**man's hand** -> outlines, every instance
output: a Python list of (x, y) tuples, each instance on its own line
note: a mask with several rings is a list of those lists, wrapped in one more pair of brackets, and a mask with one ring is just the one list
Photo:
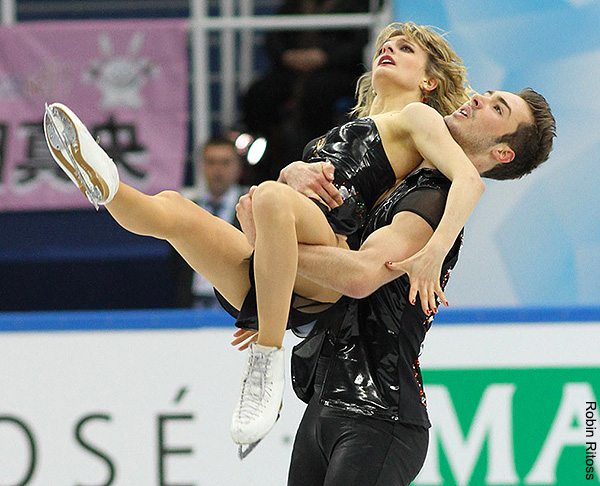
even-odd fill
[(343, 200), (338, 190), (332, 182), (334, 178), (334, 168), (332, 164), (325, 162), (306, 163), (301, 161), (297, 161), (290, 164), (281, 170), (278, 181), (284, 183), (308, 197), (314, 198), (325, 204), (331, 209), (342, 204)]
[(445, 255), (426, 246), (424, 248), (411, 257), (399, 262), (385, 262), (388, 269), (405, 273), (409, 276), (411, 286), (409, 294), (409, 302), (414, 305), (416, 302), (417, 293), (419, 295), (423, 312), (429, 316), (432, 312), (437, 314), (437, 308), (436, 295), (445, 306), (450, 306), (440, 286), (440, 275), (443, 262)]
[(242, 230), (251, 246), (254, 247), (256, 236), (256, 231), (253, 218), (252, 205), (252, 197), (257, 186), (252, 186), (250, 189), (248, 194), (241, 196), (236, 207), (236, 214)]

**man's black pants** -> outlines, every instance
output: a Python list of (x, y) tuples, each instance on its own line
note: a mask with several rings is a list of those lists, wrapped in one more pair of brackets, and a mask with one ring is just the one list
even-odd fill
[(319, 401), (320, 389), (317, 388), (306, 410), (296, 435), (288, 479), (288, 486), (408, 486), (421, 469), (426, 456), (429, 438), (427, 427), (401, 423), (395, 423), (321, 405)]

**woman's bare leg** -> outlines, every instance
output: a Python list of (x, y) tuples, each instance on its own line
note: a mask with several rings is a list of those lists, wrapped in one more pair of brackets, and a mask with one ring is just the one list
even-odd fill
[(301, 284), (306, 296), (314, 298), (338, 298), (319, 286), (297, 281), (298, 243), (338, 246), (339, 239), (333, 232), (321, 210), (309, 199), (283, 184), (269, 181), (261, 184), (254, 192), (252, 198), (252, 213), (256, 232), (254, 266), (259, 325), (258, 340), (250, 345), (240, 396), (233, 415), (230, 430), (232, 438), (237, 444), (252, 444), (266, 435), (275, 423), (281, 407), (285, 380), (284, 352), (281, 347), (287, 323), (292, 294), (295, 284)]
[(242, 233), (228, 223), (212, 215), (207, 211), (173, 191), (165, 191), (153, 196), (149, 196), (121, 182), (118, 190), (112, 201), (105, 205), (115, 220), (124, 228), (136, 234), (150, 236), (168, 241), (193, 269), (205, 277), (236, 308), (240, 308), (250, 288), (248, 258), (253, 250)]
[[(256, 190), (252, 199), (252, 204), (256, 233), (254, 265), (259, 323), (258, 344), (274, 347), (281, 347), (287, 323), (292, 294), (297, 277), (298, 253), (298, 243), (338, 246), (339, 240), (329, 225), (322, 211), (309, 199), (283, 184), (269, 181), (261, 184)], [(318, 296), (321, 288), (315, 284), (312, 289), (304, 282), (304, 292), (313, 290), (311, 297)], [(330, 300), (333, 296), (329, 292), (325, 294)]]
[(105, 205), (117, 222), (126, 229), (137, 234), (151, 236), (167, 240), (195, 270), (203, 275), (235, 306), (240, 307), (249, 289), (248, 264), (245, 260), (251, 253), (251, 248), (243, 234), (227, 223), (213, 216), (192, 202), (171, 191), (166, 191), (154, 196), (148, 196), (119, 181), (117, 167), (93, 138), (81, 120), (67, 107), (58, 102), (46, 107), (44, 118), (44, 133), (52, 157), (71, 180), (95, 206)]

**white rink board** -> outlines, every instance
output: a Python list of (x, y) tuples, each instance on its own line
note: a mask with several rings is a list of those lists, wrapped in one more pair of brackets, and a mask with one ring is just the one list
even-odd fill
[[(283, 414), (276, 426), (251, 455), (242, 462), (237, 457), (237, 449), (229, 436), (229, 422), (239, 388), (245, 355), (230, 347), (232, 328), (210, 328), (197, 330), (101, 331), (42, 333), (6, 333), (1, 335), (0, 458), (0, 484), (13, 486), (23, 481), (32, 465), (31, 447), (24, 428), (30, 431), (36, 449), (34, 471), (26, 486), (112, 485), (117, 486), (178, 486), (258, 484), (279, 486), (285, 484), (294, 433), (304, 408), (289, 386), (285, 393)], [(161, 456), (159, 452), (159, 420), (163, 416), (163, 480), (159, 480)], [(284, 343), (288, 357), (290, 345), (298, 341), (290, 335)], [(80, 432), (81, 441), (77, 440), (75, 432), (78, 423), (87, 418)], [(94, 453), (83, 447), (82, 441), (98, 452)], [(180, 454), (167, 452), (174, 449), (188, 450)], [(187, 389), (177, 404), (176, 399), (183, 388)]]
[[(273, 430), (247, 459), (240, 463), (237, 457), (237, 449), (229, 437), (229, 422), (238, 392), (245, 355), (229, 346), (234, 326), (191, 329), (85, 330), (42, 332), (4, 332), (0, 334), (0, 486), (56, 486), (101, 485), (124, 486), (192, 486), (285, 485), (293, 438), (305, 406), (294, 395), (288, 380), (282, 417)], [(597, 344), (600, 340), (600, 322), (584, 322), (469, 324), (435, 324), (427, 337), (421, 361), (423, 369), (598, 367), (600, 360)], [(288, 332), (284, 344), (289, 361), (289, 350), (299, 341)], [(135, 322), (137, 313), (125, 314), (122, 322)], [(168, 320), (172, 313), (157, 314), (157, 319)], [(64, 318), (59, 315), (55, 321), (58, 328)], [(109, 320), (113, 314), (107, 313), (98, 318)], [(158, 438), (162, 423), (162, 443)]]

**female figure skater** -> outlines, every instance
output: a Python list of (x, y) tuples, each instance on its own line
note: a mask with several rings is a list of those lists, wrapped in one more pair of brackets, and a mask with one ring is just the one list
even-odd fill
[[(265, 436), (276, 420), (280, 408), (284, 382), (282, 341), (288, 319), (292, 292), (317, 302), (334, 303), (341, 295), (296, 276), (298, 243), (357, 249), (357, 243), (353, 236), (362, 224), (362, 218), (402, 179), (426, 159), (452, 180), (447, 208), (437, 230), (418, 258), (415, 272), (426, 277), (425, 295), (420, 298), (428, 314), (435, 306), (434, 292), (445, 301), (439, 285), (440, 270), (444, 258), (484, 190), (480, 176), (446, 128), (442, 116), (451, 113), (467, 100), (465, 70), (460, 60), (440, 34), (427, 28), (408, 23), (389, 25), (378, 37), (372, 70), (359, 79), (358, 100), (354, 113), (364, 117), (332, 130), (311, 148), (313, 160), (327, 159), (335, 166), (335, 183), (348, 196), (337, 212), (329, 212), (284, 184), (270, 181), (260, 184), (253, 194), (254, 227), (247, 236), (171, 190), (148, 196), (119, 181), (116, 167), (69, 108), (56, 103), (47, 108), (44, 124), (48, 145), (55, 160), (92, 203), (104, 205), (119, 224), (131, 232), (167, 240), (195, 270), (207, 278), (233, 307), (240, 309), (253, 285), (256, 289), (259, 329), (257, 342), (251, 345), (240, 397), (231, 423), (231, 436), (237, 444), (252, 444)], [(253, 253), (254, 282), (249, 281), (250, 258)], [(390, 280), (398, 276), (390, 271)]]

